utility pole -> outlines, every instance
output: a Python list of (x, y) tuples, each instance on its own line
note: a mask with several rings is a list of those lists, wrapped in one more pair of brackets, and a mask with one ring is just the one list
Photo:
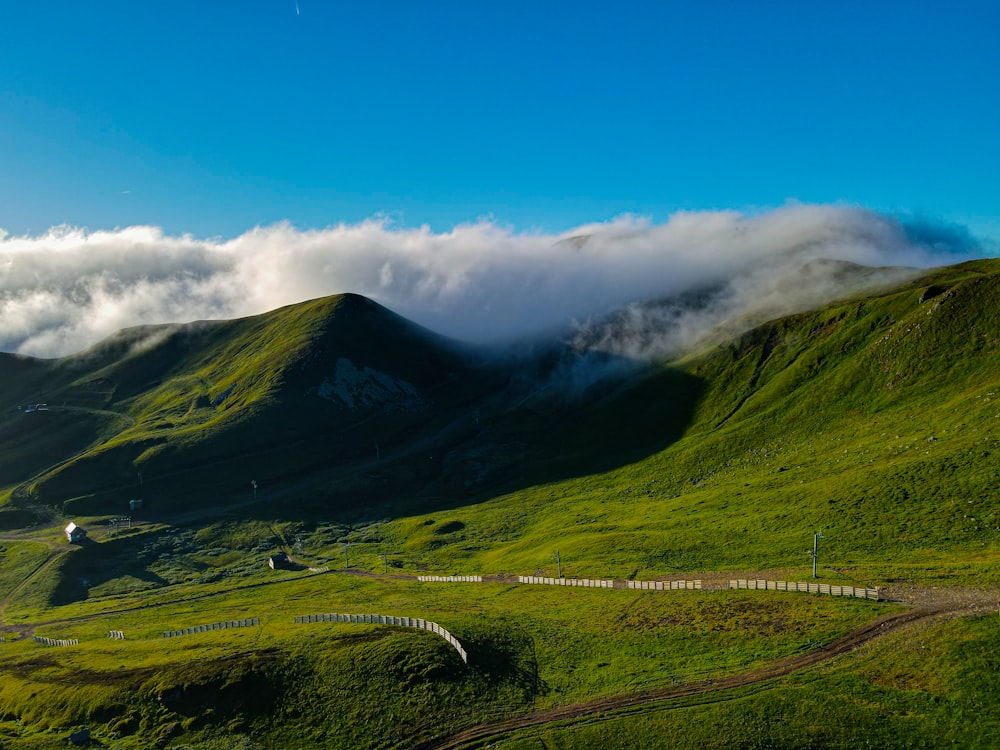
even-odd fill
[(349, 541), (344, 544), (345, 560), (345, 568), (349, 568), (349, 552), (351, 545)]
[(253, 499), (256, 500), (257, 494), (257, 484), (256, 480), (252, 480), (251, 482), (253, 491)]
[(813, 547), (811, 551), (807, 551), (807, 554), (811, 556), (813, 560), (813, 578), (818, 578), (818, 540), (824, 536), (822, 530), (815, 533), (813, 541)]
[(386, 576), (388, 572), (387, 553), (383, 552), (382, 556), (384, 565), (384, 573)]
[(562, 579), (561, 568), (561, 558), (558, 550), (551, 556), (556, 560), (557, 564), (557, 577)]

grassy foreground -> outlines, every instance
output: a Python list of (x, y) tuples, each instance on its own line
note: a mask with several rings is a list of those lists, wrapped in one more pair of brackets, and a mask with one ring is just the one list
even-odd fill
[[(35, 415), (4, 413), (0, 441), (17, 449), (0, 457), (0, 599), (6, 640), (0, 644), (0, 747), (62, 747), (70, 731), (86, 726), (103, 745), (126, 748), (412, 747), (422, 740), (530, 711), (733, 674), (818, 647), (900, 605), (751, 591), (636, 592), (484, 584), (421, 584), (405, 576), (427, 573), (522, 573), (627, 579), (733, 577), (808, 578), (812, 534), (821, 528), (820, 573), (824, 582), (864, 585), (997, 587), (1000, 582), (1000, 508), (995, 501), (1000, 452), (1000, 264), (984, 262), (935, 271), (905, 287), (769, 323), (676, 362), (660, 363), (632, 382), (598, 385), (578, 401), (530, 397), (490, 369), (489, 382), (443, 387), (472, 372), (469, 361), (435, 342), (436, 366), (421, 367), (427, 338), (400, 323), (376, 369), (425, 388), (441, 410), (356, 415), (316, 395), (328, 375), (314, 345), (347, 347), (359, 366), (378, 349), (361, 329), (344, 339), (344, 320), (387, 320), (356, 301), (330, 300), (256, 319), (187, 333), (169, 346), (109, 356), (100, 379), (70, 363), (19, 362), (0, 373), (6, 396), (53, 384), (78, 411), (52, 412), (66, 431), (36, 430)], [(927, 623), (818, 668), (756, 687), (497, 738), (498, 748), (986, 746), (996, 737), (998, 624), (994, 616)], [(467, 667), (444, 641), (424, 631), (369, 626), (295, 625), (293, 616), (327, 611), (424, 617), (445, 626), (471, 654)], [(130, 531), (107, 538), (101, 526), (140, 480), (152, 507)], [(308, 413), (304, 442), (289, 442), (289, 456), (307, 445), (289, 477), (282, 453), (259, 448)], [(163, 630), (256, 616), (262, 626), (163, 640)], [(266, 557), (282, 548), (308, 565), (354, 572), (267, 571)], [(93, 541), (72, 551), (60, 538), (61, 510), (92, 531)], [(146, 382), (171, 353), (186, 352), (173, 374), (147, 389)], [(216, 355), (253, 344), (238, 372)], [(66, 649), (36, 645), (29, 634), (81, 641)], [(249, 503), (248, 476), (271, 476)], [(266, 344), (267, 331), (286, 332), (286, 342)], [(386, 449), (385, 431), (409, 443)], [(47, 512), (57, 520), (26, 530)], [(108, 630), (124, 630), (126, 641), (109, 640)], [(287, 362), (262, 375), (273, 356)], [(77, 453), (53, 464), (58, 449)], [(230, 461), (232, 445), (248, 454)]]
[(994, 675), (1000, 666), (1000, 620), (994, 615), (921, 626), (917, 632), (894, 635), (831, 666), (758, 687), (655, 706), (642, 713), (623, 717), (605, 716), (497, 738), (490, 745), (498, 750), (528, 750), (600, 747), (616, 750), (647, 748), (844, 748), (904, 748), (993, 747), (1000, 733), (1000, 723), (994, 709), (1000, 700)]
[[(249, 578), (238, 588), (194, 599), (195, 589), (175, 592), (179, 602), (130, 610), (122, 600), (103, 606), (127, 611), (74, 618), (72, 604), (36, 614), (56, 621), (35, 627), (36, 634), (81, 641), (78, 646), (48, 649), (25, 639), (5, 642), (0, 649), (0, 702), (9, 721), (0, 725), (5, 747), (41, 747), (80, 724), (90, 726), (96, 738), (123, 748), (160, 744), (209, 747), (213, 738), (245, 736), (249, 747), (271, 747), (280, 740), (291, 747), (410, 746), (418, 740), (527, 710), (747, 670), (770, 659), (832, 640), (891, 606), (851, 600), (753, 592), (651, 592), (573, 589), (495, 584), (425, 584), (403, 579), (280, 572), (265, 580)], [(335, 611), (419, 616), (443, 624), (463, 643), (471, 657), (467, 667), (443, 640), (417, 630), (372, 626), (293, 624), (293, 615)], [(213, 632), (163, 640), (162, 630), (250, 616), (261, 617), (260, 627)], [(105, 637), (110, 629), (125, 631), (127, 641), (113, 641)]]

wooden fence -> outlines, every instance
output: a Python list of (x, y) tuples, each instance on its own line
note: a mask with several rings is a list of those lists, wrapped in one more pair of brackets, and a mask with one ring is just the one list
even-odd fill
[(626, 580), (626, 588), (644, 590), (702, 590), (702, 580), (696, 580), (658, 581), (644, 581)]
[(418, 576), (418, 581), (423, 582), (482, 582), (484, 578), (480, 575), (467, 575), (465, 576)]
[(79, 645), (79, 639), (53, 639), (35, 635), (37, 636), (33, 636), (33, 640), (38, 643), (48, 646), (60, 646), (58, 647), (66, 646)]
[(198, 633), (224, 629), (248, 627), (256, 626), (260, 624), (260, 618), (249, 618), (243, 619), (218, 622), (206, 625), (195, 626), (180, 630), (163, 631), (163, 637), (167, 638)]
[(445, 629), (436, 623), (417, 618), (401, 617), (373, 614), (319, 614), (294, 617), (294, 623), (305, 623), (326, 622), (360, 624), (374, 624), (418, 628), (437, 634), (448, 642), (458, 652), (464, 663), (468, 662), (467, 653), (459, 641), (455, 638)]
[(816, 593), (876, 600), (880, 598), (879, 588), (861, 588), (850, 586), (801, 582), (774, 581), (758, 579), (754, 580), (736, 579), (729, 581), (729, 589), (749, 589)]
[(518, 582), (525, 584), (533, 584), (554, 585), (584, 587), (595, 588), (614, 588), (614, 580), (608, 579), (590, 579), (558, 578), (527, 576), (518, 576)]
[(593, 579), (559, 578), (528, 576), (518, 576), (518, 583), (595, 588), (616, 588), (616, 582), (618, 588), (665, 591), (670, 590), (699, 590), (703, 587), (701, 580), (661, 581), (639, 581), (629, 580), (618, 582), (612, 579)]

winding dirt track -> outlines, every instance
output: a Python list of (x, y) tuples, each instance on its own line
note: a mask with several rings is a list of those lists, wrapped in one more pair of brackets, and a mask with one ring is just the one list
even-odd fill
[(804, 653), (778, 659), (761, 668), (732, 676), (611, 697), (552, 709), (538, 711), (504, 720), (472, 727), (449, 736), (433, 739), (416, 746), (416, 750), (454, 750), (460, 748), (481, 746), (486, 740), (495, 739), (518, 730), (585, 717), (595, 718), (602, 714), (613, 714), (626, 709), (758, 684), (815, 666), (856, 649), (875, 639), (931, 618), (975, 613), (981, 610), (981, 605), (936, 604), (882, 617), (820, 648)]
[[(1000, 607), (1000, 590), (962, 587), (931, 587), (914, 585), (882, 589), (887, 599), (912, 605), (910, 610), (884, 616), (826, 645), (810, 651), (777, 659), (762, 667), (735, 675), (609, 697), (525, 714), (507, 719), (478, 725), (447, 736), (434, 738), (413, 746), (414, 750), (452, 750), (481, 747), (487, 742), (519, 730), (577, 719), (599, 720), (657, 704), (670, 709), (670, 701), (677, 701), (677, 707), (690, 705), (686, 698), (702, 695), (711, 700), (727, 700), (720, 692), (761, 684), (823, 663), (861, 647), (874, 640), (918, 623), (936, 618), (983, 614)], [(16, 630), (27, 636), (38, 626), (85, 621), (122, 613), (176, 605), (177, 599), (132, 606), (61, 619), (17, 625), (0, 625), (0, 632)], [(52, 553), (0, 602), (0, 618), (8, 601), (43, 569), (64, 553), (53, 542), (41, 542), (54, 548)], [(286, 584), (293, 580), (266, 581), (184, 598), (185, 602), (231, 594), (238, 590)], [(330, 572), (380, 577), (374, 574), (351, 569)], [(324, 572), (311, 575), (328, 575)]]

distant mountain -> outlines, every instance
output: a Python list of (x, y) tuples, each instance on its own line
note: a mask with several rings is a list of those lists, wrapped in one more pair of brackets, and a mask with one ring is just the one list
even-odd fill
[[(724, 746), (949, 744), (990, 747), (999, 633), (995, 615), (1000, 549), (1000, 260), (984, 260), (915, 273), (822, 263), (755, 285), (749, 298), (719, 287), (686, 298), (626, 310), (594, 324), (594, 336), (500, 352), (471, 348), (437, 336), (360, 297), (345, 294), (295, 305), (253, 318), (128, 329), (80, 355), (52, 361), (0, 355), (0, 531), (26, 525), (38, 514), (66, 514), (97, 531), (98, 515), (126, 513), (129, 499), (145, 499), (139, 523), (122, 535), (93, 534), (91, 544), (51, 549), (54, 521), (40, 534), (3, 534), (4, 619), (8, 642), (0, 656), (0, 744), (65, 743), (72, 726), (88, 727), (96, 739), (134, 746), (247, 742), (292, 746), (406, 747), (486, 721), (506, 733), (518, 716), (579, 703), (584, 731), (538, 727), (501, 735), (519, 746), (559, 733), (560, 747), (592, 747), (606, 737), (624, 747), (652, 747), (689, 737), (694, 726)], [(404, 579), (421, 573), (544, 574), (633, 581), (752, 578), (801, 581), (809, 576), (808, 548), (824, 530), (816, 560), (823, 584), (876, 587), (897, 604), (758, 591), (602, 591), (508, 584), (437, 586)], [(466, 665), (444, 641), (395, 628), (299, 630), (293, 612), (408, 612), (441, 619), (469, 650)], [(803, 671), (757, 696), (726, 688), (702, 707), (687, 704), (688, 687), (708, 686), (707, 674), (758, 679), (801, 657)], [(162, 631), (261, 612), (270, 624), (242, 636), (205, 633), (175, 648), (157, 646)], [(297, 548), (305, 565), (353, 568), (346, 576), (268, 570), (268, 555)], [(831, 642), (854, 643), (885, 639), (818, 667)], [(795, 294), (802, 297), (826, 288), (807, 312), (773, 314)], [(81, 637), (78, 647), (48, 649), (27, 639), (38, 636)], [(128, 642), (105, 639), (105, 628), (126, 629)], [(663, 711), (670, 695), (679, 696), (685, 712)], [(606, 711), (617, 695), (628, 712)], [(657, 699), (645, 715), (634, 700)]]
[(9, 448), (0, 459), (0, 486), (26, 482), (32, 499), (43, 504), (112, 511), (134, 496), (154, 494), (173, 506), (215, 500), (254, 480), (263, 485), (313, 469), (390, 456), (414, 436), (438, 429), (463, 402), (502, 382), (503, 372), (482, 354), (419, 327), (358, 295), (340, 295), (288, 307), (247, 319), (127, 329), (83, 353), (58, 360), (37, 360), (6, 355), (0, 360), (0, 444)]
[[(912, 419), (921, 420), (925, 399), (945, 401), (996, 378), (999, 263), (983, 260), (913, 276), (913, 272), (818, 262), (801, 274), (838, 281), (855, 296), (812, 312), (767, 320), (765, 304), (741, 318), (710, 317), (709, 336), (661, 352), (660, 362), (636, 358), (627, 349), (603, 347), (596, 336), (516, 354), (473, 348), (434, 334), (357, 295), (340, 295), (294, 305), (251, 318), (127, 329), (81, 354), (52, 361), (0, 355), (0, 488), (14, 488), (13, 501), (77, 514), (122, 512), (138, 496), (160, 512), (215, 505), (222, 509), (251, 501), (255, 490), (286, 508), (336, 509), (387, 515), (437, 504), (456, 505), (516, 488), (609, 469), (656, 455), (672, 444), (699, 446), (697, 464), (733, 460), (742, 445), (772, 441), (888, 408), (912, 409)], [(643, 337), (670, 340), (677, 317), (711, 311), (717, 289), (663, 304), (675, 313), (644, 319)], [(610, 331), (634, 318), (624, 315), (607, 321)]]

